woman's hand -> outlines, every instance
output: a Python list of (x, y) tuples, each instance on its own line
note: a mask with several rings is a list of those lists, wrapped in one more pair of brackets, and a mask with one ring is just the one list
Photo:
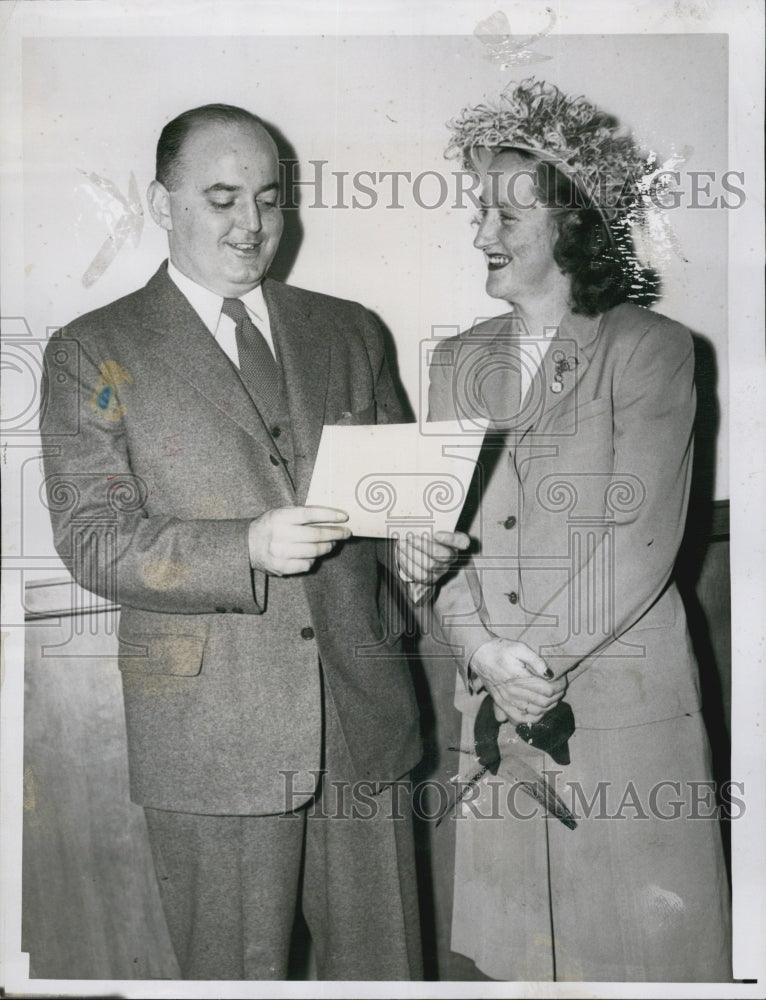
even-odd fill
[(450, 568), (461, 552), (466, 551), (470, 545), (470, 537), (462, 532), (437, 531), (433, 536), (429, 534), (420, 535), (410, 532), (398, 539), (396, 547), (396, 558), (401, 576), (405, 581), (430, 586), (436, 583)]
[(502, 721), (508, 719), (515, 724), (538, 722), (546, 712), (557, 704), (562, 698), (567, 686), (566, 675), (555, 679), (543, 659), (524, 643), (495, 637), (478, 648), (470, 660), (470, 668), (479, 678), (495, 703), (495, 716)]

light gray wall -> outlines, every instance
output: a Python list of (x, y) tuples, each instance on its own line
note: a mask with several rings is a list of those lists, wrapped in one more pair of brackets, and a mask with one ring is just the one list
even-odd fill
[[(36, 336), (143, 284), (165, 254), (165, 236), (146, 214), (137, 247), (129, 239), (99, 279), (87, 289), (81, 281), (123, 208), (87, 176), (93, 173), (127, 197), (132, 173), (145, 211), (145, 188), (152, 177), (155, 139), (165, 122), (186, 108), (216, 100), (244, 105), (278, 126), (295, 151), (304, 180), (317, 176), (311, 160), (322, 160), (323, 207), (313, 207), (316, 189), (304, 187), (300, 218), (304, 237), (289, 279), (299, 285), (362, 301), (378, 313), (394, 335), (402, 380), (414, 407), (419, 408), (421, 340), (465, 326), (477, 317), (502, 312), (505, 305), (484, 295), (484, 265), (472, 245), (471, 208), (455, 209), (457, 165), (444, 160), (445, 122), (466, 104), (494, 96), (512, 79), (534, 74), (594, 100), (633, 129), (644, 144), (666, 157), (682, 150), (688, 158), (680, 168), (683, 204), (668, 217), (686, 260), (670, 251), (665, 268), (665, 295), (657, 307), (711, 341), (717, 357), (722, 418), (717, 454), (716, 497), (728, 496), (726, 415), (727, 210), (693, 209), (690, 170), (714, 170), (718, 179), (727, 168), (727, 39), (721, 35), (573, 35), (544, 38), (535, 48), (546, 60), (504, 71), (474, 36), (43, 38), (25, 40), (23, 52), (24, 311)], [(419, 189), (402, 178), (399, 210), (392, 208), (391, 180), (363, 178), (376, 192), (374, 208), (337, 208), (337, 172), (348, 172), (341, 202), (348, 206), (354, 193), (365, 206), (372, 198), (352, 189), (352, 178), (360, 171), (440, 172), (450, 196), (439, 206), (441, 188), (435, 176), (424, 179)], [(48, 533), (47, 520), (34, 501), (25, 516), (42, 538)], [(715, 179), (703, 202), (725, 193)]]

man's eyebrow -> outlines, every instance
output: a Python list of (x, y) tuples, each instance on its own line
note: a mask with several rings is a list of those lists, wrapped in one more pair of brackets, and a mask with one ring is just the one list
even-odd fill
[(220, 182), (218, 182), (204, 189), (203, 193), (208, 194), (218, 192), (235, 192), (239, 190), (239, 187), (235, 185), (230, 185)]
[[(237, 185), (230, 185), (222, 182), (218, 182), (202, 190), (204, 194), (219, 193), (235, 193), (242, 188)], [(279, 191), (279, 183), (275, 181), (260, 189), (256, 194), (259, 195), (272, 191)]]

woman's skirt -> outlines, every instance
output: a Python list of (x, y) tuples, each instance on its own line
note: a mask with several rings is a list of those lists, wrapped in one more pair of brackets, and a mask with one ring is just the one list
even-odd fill
[[(564, 766), (520, 740), (509, 723), (500, 728), (501, 761), (497, 775), (487, 774), (456, 810), (457, 836), (452, 949), (471, 958), (488, 977), (506, 981), (596, 981), (713, 982), (730, 980), (730, 906), (707, 736), (700, 713), (618, 730), (578, 729), (570, 741), (571, 764)], [(576, 818), (577, 828), (569, 829), (524, 790), (525, 765), (548, 773), (549, 782)], [(463, 715), (462, 747), (473, 746), (473, 716)], [(477, 758), (461, 754), (461, 777), (476, 773)]]

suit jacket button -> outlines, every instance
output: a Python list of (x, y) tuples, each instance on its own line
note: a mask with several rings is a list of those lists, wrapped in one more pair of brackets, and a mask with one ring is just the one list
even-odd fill
[(218, 613), (225, 613), (227, 609), (223, 606), (216, 606), (215, 611)]
[(505, 529), (511, 529), (515, 527), (517, 520), (515, 516), (511, 515), (506, 518), (506, 519), (503, 523)]
[(279, 438), (282, 432), (280, 426), (274, 426), (271, 431), (272, 438)]
[(307, 640), (313, 639), (315, 635), (313, 628), (309, 627), (304, 627), (301, 631), (301, 637)]
[(508, 592), (507, 596), (510, 603), (514, 605), (518, 602), (518, 596), (517, 592), (513, 591), (509, 593)]
[(272, 465), (276, 466), (280, 465), (280, 462), (278, 458), (272, 454), (271, 453), (269, 457), (272, 464)]

